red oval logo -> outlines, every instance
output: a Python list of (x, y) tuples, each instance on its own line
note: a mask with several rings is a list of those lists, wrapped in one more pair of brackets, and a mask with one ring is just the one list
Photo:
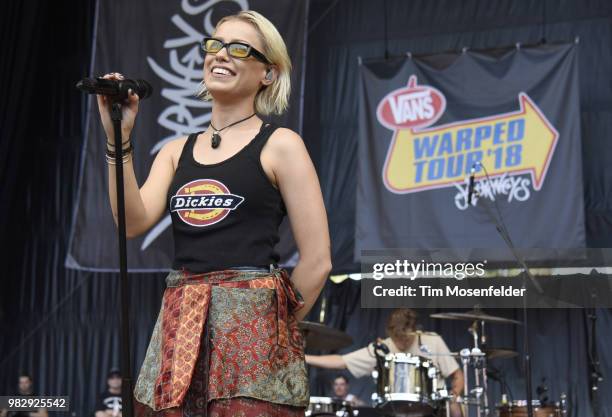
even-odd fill
[(443, 94), (438, 90), (430, 86), (417, 86), (417, 78), (415, 74), (409, 77), (408, 86), (391, 92), (384, 97), (379, 104), (377, 110), (377, 118), (380, 123), (391, 130), (404, 129), (415, 129), (427, 127), (433, 124), (441, 117), (445, 110), (446, 104), (446, 100)]
[(219, 222), (225, 218), (231, 210), (235, 210), (244, 200), (244, 197), (230, 193), (229, 189), (225, 184), (213, 179), (199, 179), (190, 182), (180, 187), (170, 201), (170, 211), (177, 213), (179, 218), (184, 222), (192, 226), (201, 227), (208, 226)]

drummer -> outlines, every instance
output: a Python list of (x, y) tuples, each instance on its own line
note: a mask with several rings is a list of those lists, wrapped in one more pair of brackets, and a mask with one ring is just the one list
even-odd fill
[[(413, 310), (405, 308), (393, 310), (387, 321), (386, 326), (387, 338), (380, 341), (389, 348), (390, 353), (397, 353), (402, 352), (425, 357), (431, 360), (443, 377), (450, 379), (451, 391), (453, 398), (460, 396), (463, 390), (463, 374), (456, 359), (449, 355), (450, 351), (443, 340), (439, 335), (424, 334), (420, 335), (420, 344), (415, 332), (417, 315)], [(306, 363), (313, 366), (330, 369), (347, 369), (356, 378), (372, 374), (376, 367), (376, 357), (372, 343), (368, 346), (343, 355), (305, 355)], [(460, 408), (454, 403), (451, 407), (451, 416), (460, 415)]]
[(345, 375), (339, 374), (334, 379), (332, 385), (333, 395), (335, 399), (339, 399), (348, 403), (353, 407), (361, 407), (367, 405), (362, 400), (353, 394), (349, 392), (350, 388), (349, 381)]

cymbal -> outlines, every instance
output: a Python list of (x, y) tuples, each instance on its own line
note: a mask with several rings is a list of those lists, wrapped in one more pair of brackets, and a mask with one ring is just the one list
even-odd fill
[[(518, 355), (518, 352), (510, 349), (500, 348), (486, 348), (480, 353), (471, 353), (470, 356), (485, 356), (489, 359), (505, 359), (514, 357)], [(450, 356), (460, 358), (461, 356), (461, 352), (446, 352), (442, 353), (438, 352), (430, 352), (426, 355), (431, 356)]]
[(306, 348), (316, 350), (337, 350), (351, 345), (353, 341), (352, 337), (342, 331), (325, 325), (320, 323), (305, 321), (301, 321), (298, 326), (305, 336)]
[(502, 348), (485, 348), (484, 351), (488, 359), (506, 359), (518, 356), (518, 352), (514, 350)]
[(471, 321), (482, 321), (494, 323), (523, 324), (521, 322), (516, 320), (510, 319), (503, 317), (495, 316), (487, 314), (480, 310), (473, 310), (466, 312), (459, 312), (439, 313), (431, 314), (429, 317), (439, 319), (464, 320)]

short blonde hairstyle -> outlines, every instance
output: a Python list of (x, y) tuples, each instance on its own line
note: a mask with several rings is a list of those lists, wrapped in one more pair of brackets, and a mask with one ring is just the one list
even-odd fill
[[(291, 82), (290, 75), (292, 65), (286, 46), (280, 34), (276, 28), (269, 20), (259, 13), (251, 10), (246, 10), (233, 15), (223, 17), (217, 24), (215, 28), (215, 32), (223, 22), (234, 19), (243, 21), (252, 25), (257, 31), (264, 46), (262, 52), (276, 69), (276, 77), (272, 84), (262, 87), (255, 96), (255, 111), (260, 114), (265, 115), (273, 114), (281, 115), (288, 107), (291, 88)], [(202, 80), (201, 84), (201, 88), (197, 95), (200, 98), (210, 102), (213, 98)]]

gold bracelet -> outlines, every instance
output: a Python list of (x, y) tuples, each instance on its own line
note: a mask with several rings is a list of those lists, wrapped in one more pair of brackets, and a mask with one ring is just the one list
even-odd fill
[[(122, 143), (122, 151), (134, 149), (133, 148), (131, 141), (127, 140), (129, 141)], [(109, 146), (108, 142), (107, 145), (106, 152), (109, 153), (114, 153), (116, 148), (114, 147), (116, 146)], [(127, 144), (129, 146), (124, 146)]]
[[(109, 165), (116, 165), (116, 163), (115, 158), (109, 155), (105, 155), (106, 161)], [(122, 158), (122, 164), (124, 164), (132, 159), (132, 153), (130, 152), (131, 153), (126, 153)]]
[[(108, 137), (107, 140), (107, 146), (110, 146), (115, 147), (115, 143), (108, 140)], [(131, 138), (128, 138), (126, 141), (122, 142), (122, 145), (124, 145), (130, 142)]]
[[(132, 153), (134, 149), (132, 145), (130, 144), (131, 145), (125, 148), (122, 148), (122, 154), (125, 154)], [(114, 150), (111, 150), (107, 149), (106, 151), (106, 155), (111, 157), (115, 157), (116, 153)]]

